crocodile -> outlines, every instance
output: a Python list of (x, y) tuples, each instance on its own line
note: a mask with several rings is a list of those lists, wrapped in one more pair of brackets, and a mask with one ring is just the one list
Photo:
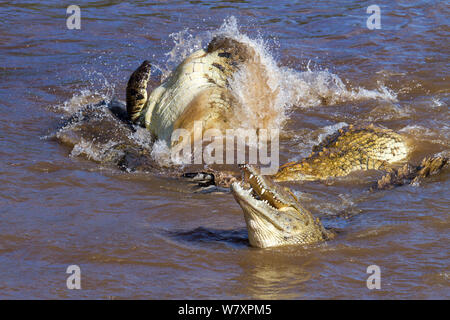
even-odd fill
[[(151, 69), (150, 61), (144, 61), (132, 74), (127, 84), (126, 97), (127, 114), (132, 123), (143, 126), (148, 129), (155, 138), (165, 141), (170, 148), (181, 142), (172, 140), (172, 133), (179, 128), (185, 129), (194, 137), (194, 123), (199, 120), (202, 124), (202, 130), (213, 129), (223, 132), (231, 126), (230, 120), (237, 112), (238, 101), (233, 95), (229, 86), (229, 80), (242, 65), (250, 62), (260, 74), (264, 69), (253, 48), (232, 38), (220, 36), (212, 39), (207, 48), (196, 51), (187, 57), (169, 76), (166, 80), (148, 95), (147, 90)], [(350, 125), (340, 129), (327, 137), (319, 144), (313, 148), (311, 155), (298, 162), (291, 162), (283, 165), (273, 177), (275, 181), (321, 180), (345, 176), (357, 170), (383, 170), (389, 173), (400, 163), (407, 158), (411, 148), (405, 138), (392, 130), (373, 125), (359, 126)], [(412, 181), (422, 168), (409, 165), (408, 175), (404, 169), (400, 175), (391, 174), (378, 183), (385, 189), (389, 183), (399, 185), (401, 181)], [(210, 174), (200, 173), (200, 175), (209, 179), (205, 185), (217, 184), (227, 187), (236, 180), (234, 176), (211, 170)], [(436, 157), (434, 174), (449, 162), (447, 157)], [(187, 177), (196, 176), (188, 172)]]
[(147, 95), (147, 87), (150, 76), (151, 66), (150, 61), (144, 61), (132, 74), (127, 84), (126, 95), (127, 112), (131, 121), (147, 128), (155, 138), (165, 141), (171, 148), (180, 141), (171, 141), (173, 131), (182, 128), (189, 131), (192, 136), (194, 129), (194, 122), (201, 121), (203, 131), (212, 128), (225, 131), (229, 126), (228, 121), (233, 114), (237, 102), (229, 87), (229, 80), (242, 64), (251, 59), (254, 63), (257, 59), (254, 51), (250, 46), (228, 37), (219, 36), (212, 39), (207, 48), (196, 51), (187, 57), (169, 76), (164, 82)]
[[(334, 233), (326, 229), (318, 218), (316, 218), (305, 208), (300, 204), (296, 196), (287, 188), (282, 188), (278, 185), (274, 183), (270, 177), (261, 175), (258, 169), (250, 165), (246, 164), (240, 166), (243, 176), (242, 182), (233, 182), (231, 185), (231, 192), (243, 211), (248, 233), (249, 242), (251, 246), (261, 248), (298, 244), (311, 244), (331, 239), (334, 237)], [(245, 184), (249, 184), (248, 189)]]
[[(298, 199), (289, 188), (278, 185), (271, 176), (261, 175), (259, 170), (254, 166), (246, 164), (240, 166), (242, 173), (242, 180), (232, 182), (231, 191), (235, 199), (243, 211), (248, 233), (249, 242), (252, 247), (263, 248), (291, 245), (308, 245), (323, 242), (334, 238), (336, 233), (325, 228), (319, 218), (315, 218), (308, 210), (301, 205)], [(424, 178), (441, 170), (448, 163), (445, 157), (426, 157), (417, 168), (406, 164), (398, 170), (392, 170), (380, 180), (374, 189), (385, 189), (395, 184), (403, 184), (404, 179), (415, 179)]]

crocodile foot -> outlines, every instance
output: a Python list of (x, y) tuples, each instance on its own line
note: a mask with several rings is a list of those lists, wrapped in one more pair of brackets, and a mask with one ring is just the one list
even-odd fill
[(419, 165), (415, 166), (408, 163), (398, 169), (393, 169), (381, 178), (377, 182), (375, 186), (371, 187), (370, 191), (377, 190), (382, 190), (391, 189), (397, 186), (401, 186), (407, 184), (414, 184), (419, 182), (420, 180), (436, 174), (440, 172), (444, 167), (448, 166), (449, 158), (440, 156), (438, 157), (425, 157)]

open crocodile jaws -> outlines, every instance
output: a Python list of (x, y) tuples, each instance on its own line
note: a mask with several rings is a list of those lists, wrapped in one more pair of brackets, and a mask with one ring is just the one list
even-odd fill
[(300, 205), (296, 197), (287, 188), (283, 189), (273, 183), (269, 177), (260, 175), (257, 169), (249, 165), (242, 165), (241, 168), (244, 178), (251, 187), (247, 189), (244, 182), (234, 182), (231, 186), (231, 190), (236, 200), (243, 210), (248, 232), (249, 241), (251, 246), (262, 248), (293, 244), (308, 244), (323, 241), (332, 237), (331, 233), (325, 229), (319, 219), (315, 219), (312, 214)]

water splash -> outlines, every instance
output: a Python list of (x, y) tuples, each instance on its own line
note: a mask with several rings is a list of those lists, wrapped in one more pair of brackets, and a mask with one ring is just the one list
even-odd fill
[(231, 91), (240, 103), (235, 112), (236, 116), (232, 122), (233, 126), (247, 128), (276, 128), (281, 129), (284, 123), (293, 107), (308, 108), (323, 105), (331, 105), (339, 103), (375, 99), (397, 102), (397, 94), (380, 83), (377, 89), (371, 90), (360, 87), (350, 88), (344, 84), (340, 77), (326, 70), (312, 70), (309, 63), (303, 72), (279, 65), (275, 59), (270, 44), (260, 36), (256, 38), (251, 38), (239, 30), (239, 26), (235, 17), (232, 16), (224, 20), (223, 24), (216, 30), (200, 33), (193, 36), (187, 28), (171, 36), (175, 44), (168, 54), (169, 58), (167, 64), (179, 63), (191, 53), (207, 44), (214, 36), (223, 36), (231, 38), (245, 44), (254, 50), (255, 54), (254, 61), (243, 65), (229, 82)]
[[(314, 70), (308, 65), (305, 70), (301, 71), (279, 65), (275, 58), (270, 43), (261, 36), (253, 38), (241, 32), (236, 18), (232, 16), (224, 20), (223, 24), (216, 30), (204, 31), (195, 30), (195, 34), (187, 28), (170, 35), (174, 45), (166, 54), (167, 60), (157, 64), (162, 73), (162, 79), (166, 78), (177, 65), (193, 52), (205, 47), (215, 36), (223, 36), (231, 38), (245, 44), (255, 52), (254, 57), (237, 71), (229, 81), (229, 88), (239, 103), (235, 107), (234, 114), (229, 121), (231, 128), (239, 128), (256, 129), (260, 128), (277, 129), (282, 129), (285, 122), (294, 108), (309, 108), (317, 106), (372, 99), (377, 99), (392, 102), (397, 101), (396, 93), (379, 83), (377, 90), (370, 90), (360, 87), (352, 88), (344, 84), (340, 77), (326, 70)], [(87, 104), (101, 100), (112, 101), (115, 90), (115, 84), (108, 81), (102, 73), (85, 71), (88, 77), (89, 88), (83, 88), (70, 99), (62, 104), (61, 109), (71, 115)], [(143, 148), (148, 148), (153, 159), (161, 166), (169, 166), (174, 164), (170, 158), (167, 146), (160, 142), (156, 142), (151, 150), (152, 139), (142, 134), (143, 129), (138, 128), (136, 132), (126, 138)], [(88, 150), (84, 154), (90, 155), (91, 145), (85, 141), (79, 143), (73, 155), (83, 154), (80, 150), (84, 148)], [(331, 129), (337, 128), (342, 124), (338, 124)], [(111, 148), (106, 142), (105, 147)], [(111, 136), (111, 142), (116, 139)], [(323, 138), (321, 133), (318, 140)]]
[(82, 139), (74, 145), (72, 150), (69, 156), (74, 157), (83, 156), (90, 160), (98, 162), (111, 162), (115, 158), (119, 158), (124, 154), (120, 151), (110, 152), (118, 143), (113, 141), (109, 141), (106, 143), (96, 143), (93, 141), (89, 141)]

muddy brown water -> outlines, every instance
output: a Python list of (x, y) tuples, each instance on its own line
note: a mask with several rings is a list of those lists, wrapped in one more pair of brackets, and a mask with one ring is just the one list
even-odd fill
[[(99, 141), (92, 136), (81, 141), (76, 134), (86, 130), (86, 121), (66, 131), (76, 145), (63, 143), (57, 136), (65, 120), (90, 101), (123, 99), (127, 78), (142, 60), (149, 59), (156, 66), (152, 76), (152, 87), (189, 52), (207, 43), (212, 33), (225, 29), (237, 36), (264, 41), (264, 52), (277, 65), (270, 71), (280, 76), (294, 92), (284, 92), (288, 97), (280, 107), (286, 115), (282, 124), (280, 163), (301, 159), (327, 133), (345, 124), (376, 123), (403, 133), (415, 145), (409, 161), (416, 162), (427, 154), (447, 154), (449, 147), (449, 6), (443, 1), (381, 1), (381, 30), (369, 30), (366, 26), (368, 1), (316, 1), (297, 3), (289, 1), (219, 1), (122, 3), (118, 1), (81, 1), (81, 30), (67, 30), (66, 25), (66, 7), (51, 1), (14, 1), (0, 4), (0, 230), (0, 298), (99, 298), (308, 299), (320, 298), (445, 299), (450, 298), (449, 273), (449, 170), (418, 185), (371, 193), (366, 190), (379, 173), (356, 174), (345, 179), (289, 184), (304, 204), (329, 227), (339, 231), (336, 239), (318, 245), (257, 249), (249, 247), (242, 211), (230, 194), (194, 194), (187, 183), (164, 175), (164, 169), (126, 172), (107, 161), (110, 142), (122, 138), (110, 128), (121, 123), (108, 119)], [(68, 290), (66, 268), (74, 264), (81, 268), (81, 290)], [(366, 268), (377, 264), (381, 270), (381, 290), (368, 290)], [(139, 131), (126, 143), (148, 146), (150, 153), (157, 157), (145, 132)]]

